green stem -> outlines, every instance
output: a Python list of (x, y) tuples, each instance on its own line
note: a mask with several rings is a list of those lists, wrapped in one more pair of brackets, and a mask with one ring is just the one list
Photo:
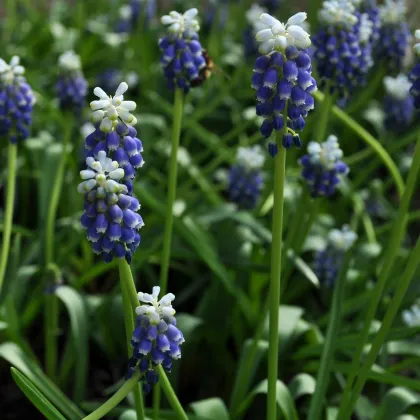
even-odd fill
[(347, 253), (344, 260), (341, 268), (339, 277), (334, 287), (334, 291), (331, 312), (329, 319), (329, 324), (321, 358), (320, 366), (318, 371), (315, 391), (311, 400), (308, 417), (307, 419), (316, 420), (321, 417), (321, 412), (334, 360), (334, 356), (336, 345), (336, 340), (338, 336), (340, 328), (342, 315), (341, 311), (342, 305), (344, 301), (345, 291), (346, 275), (350, 257), (350, 253)]
[(15, 190), (17, 158), (17, 145), (9, 142), (8, 149), (7, 175), (6, 200), (5, 204), (4, 225), (0, 264), (0, 291), (1, 291), (6, 271), (7, 264), (10, 246), (10, 242), (12, 227), (13, 211), (15, 196)]
[(169, 267), (173, 224), (173, 207), (176, 196), (177, 178), (177, 172), (178, 168), (177, 159), (179, 145), (183, 111), (183, 91), (178, 88), (175, 92), (174, 113), (173, 117), (172, 138), (172, 144), (170, 160), (170, 165), (168, 179), (168, 189), (165, 225), (161, 263), (160, 281), (161, 293), (165, 295), (167, 288)]
[[(167, 203), (166, 212), (165, 225), (161, 263), (160, 281), (161, 293), (165, 294), (167, 289), (172, 237), (173, 221), (173, 207), (176, 196), (178, 163), (177, 158), (180, 140), (180, 135), (182, 122), (183, 108), (183, 91), (178, 88), (175, 91), (175, 95), (173, 113), (172, 142), (168, 183)], [(160, 400), (160, 386), (156, 385), (154, 389), (153, 401), (154, 411), (154, 419), (158, 420), (159, 416)]]
[[(330, 93), (326, 93), (324, 97), (322, 107), (320, 107), (320, 114), (319, 119), (317, 123), (317, 128), (315, 133), (314, 140), (319, 143), (325, 141), (326, 134), (330, 115), (332, 106), (333, 106), (334, 98)], [(327, 88), (328, 90), (328, 85)]]
[[(357, 134), (366, 143), (376, 152), (385, 165), (389, 170), (401, 197), (404, 190), (404, 183), (396, 165), (390, 156), (380, 143), (366, 130), (359, 124), (343, 111), (336, 106), (332, 106), (332, 113)], [(319, 91), (313, 93), (317, 100), (321, 101), (325, 101), (326, 97)]]
[[(120, 280), (123, 293), (127, 293), (126, 300), (131, 302), (131, 307), (136, 300), (136, 307), (139, 306), (138, 301), (137, 293), (134, 285), (133, 278), (130, 267), (129, 266), (125, 259), (119, 260)], [(169, 381), (165, 372), (160, 365), (158, 366), (159, 380), (166, 396), (172, 408), (176, 413), (179, 419), (188, 419), (188, 418), (179, 401)], [(134, 329), (134, 318), (133, 321), (133, 327), (131, 331), (132, 332)], [(131, 334), (130, 332), (130, 340), (131, 338)]]
[(418, 239), (415, 247), (411, 253), (402, 277), (398, 283), (397, 290), (386, 313), (381, 326), (373, 341), (369, 352), (364, 363), (361, 368), (349, 402), (344, 411), (341, 409), (337, 417), (344, 420), (350, 418), (353, 408), (356, 403), (370, 372), (371, 367), (375, 361), (396, 316), (418, 266), (420, 261), (420, 239)]
[(88, 416), (84, 417), (85, 420), (97, 420), (102, 418), (120, 403), (138, 383), (140, 376), (140, 372), (136, 371), (131, 378), (124, 383), (121, 387), (114, 395), (98, 408)]
[[(54, 261), (54, 231), (58, 205), (60, 198), (65, 171), (68, 155), (67, 149), (72, 131), (72, 124), (67, 123), (66, 126), (62, 144), (62, 153), (56, 175), (54, 181), (48, 209), (45, 230), (45, 265), (47, 272), (47, 281), (49, 281), (48, 268)], [(46, 296), (45, 305), (45, 315), (44, 319), (45, 333), (45, 355), (46, 371), (50, 378), (55, 379), (58, 360), (58, 338), (57, 334), (59, 323), (59, 302), (57, 296), (53, 293)]]
[[(135, 309), (139, 304), (131, 271), (129, 266), (125, 259), (119, 259), (118, 261), (120, 278), (120, 284), (122, 297), (124, 317), (126, 335), (128, 359), (132, 357), (131, 337), (135, 327), (134, 314)], [(145, 416), (142, 393), (141, 391), (140, 384), (139, 384), (133, 388), (133, 392), (137, 417), (138, 420), (144, 420)], [(135, 301), (135, 307), (133, 307), (134, 299)]]
[(278, 371), (279, 323), (279, 308), (280, 302), (281, 280), (282, 248), (283, 218), (284, 189), (285, 181), (286, 150), (282, 145), (282, 133), (277, 133), (276, 140), (278, 147), (278, 152), (275, 158), (274, 187), (274, 200), (273, 211), (272, 234), (271, 265), (271, 277), (269, 295), (269, 338), (268, 361), (268, 382), (267, 405), (267, 420), (277, 420), (277, 411), (276, 388)]
[(411, 199), (415, 188), (420, 167), (420, 138), (416, 145), (412, 165), (408, 174), (406, 187), (402, 196), (401, 202), (390, 234), (390, 239), (382, 260), (383, 264), (380, 270), (378, 281), (373, 291), (372, 298), (368, 306), (363, 328), (355, 353), (346, 385), (340, 404), (340, 409), (339, 413), (342, 413), (349, 400), (353, 382), (357, 374), (364, 345), (367, 341), (371, 324), (374, 317), (381, 298), (382, 293), (399, 251), (402, 240), (404, 235), (408, 210)]

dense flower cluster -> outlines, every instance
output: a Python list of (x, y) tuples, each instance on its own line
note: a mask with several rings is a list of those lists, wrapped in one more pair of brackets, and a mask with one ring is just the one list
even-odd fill
[(0, 137), (7, 137), (12, 143), (16, 143), (20, 140), (25, 140), (29, 135), (29, 130), (32, 120), (32, 110), (35, 100), (31, 88), (24, 78), (24, 67), (20, 65), (20, 57), (14, 56), (8, 65), (4, 60), (0, 59)]
[(328, 287), (332, 287), (337, 279), (344, 255), (353, 245), (357, 238), (357, 236), (346, 224), (341, 230), (337, 229), (331, 230), (328, 235), (328, 241), (324, 250), (316, 253), (314, 263), (314, 270), (319, 280), (323, 282)]
[(56, 84), (56, 89), (61, 108), (67, 110), (73, 110), (78, 116), (82, 110), (87, 92), (87, 82), (82, 73), (80, 57), (72, 51), (69, 51), (62, 54), (59, 58), (59, 66), (60, 74)]
[(380, 38), (380, 29), (381, 25), (380, 14), (379, 8), (376, 0), (360, 0), (355, 3), (357, 10), (357, 14), (360, 20), (361, 14), (366, 14), (368, 18), (372, 24), (371, 26), (372, 30), (371, 35), (371, 39), (372, 47), (375, 48), (377, 43)]
[(327, 86), (332, 93), (337, 93), (339, 99), (345, 99), (359, 86), (365, 83), (366, 75), (373, 64), (372, 58), (373, 24), (368, 15), (357, 12), (353, 0), (325, 0), (319, 14), (321, 29), (314, 38), (313, 43), (315, 47), (314, 57), (321, 80), (321, 86)]
[(261, 170), (264, 164), (265, 159), (260, 146), (256, 146), (249, 148), (239, 147), (237, 154), (236, 163), (230, 169), (228, 175), (228, 184), (227, 189), (230, 200), (238, 204), (239, 207), (246, 209), (253, 209), (256, 205), (260, 196), (263, 185), (263, 178)]
[(168, 35), (159, 40), (159, 47), (162, 51), (161, 64), (169, 89), (173, 89), (177, 87), (184, 90), (186, 94), (192, 86), (199, 85), (201, 78), (200, 74), (206, 67), (206, 60), (204, 55), (204, 51), (199, 41), (198, 33), (199, 27), (196, 17), (198, 12), (197, 9), (189, 9), (183, 14), (173, 11), (168, 15), (162, 16), (161, 21), (164, 25), (168, 25)]
[(389, 72), (401, 72), (404, 60), (410, 40), (410, 32), (405, 18), (406, 10), (405, 0), (385, 0), (384, 4), (379, 6), (381, 25), (379, 34), (381, 41), (377, 43), (376, 54), (377, 58), (383, 62)]
[(420, 29), (415, 31), (415, 37), (418, 42), (414, 47), (414, 52), (416, 56), (416, 62), (413, 68), (410, 73), (409, 78), (412, 83), (410, 90), (410, 92), (414, 99), (414, 106), (420, 110)]
[(311, 43), (309, 36), (300, 25), (306, 18), (306, 13), (299, 13), (291, 17), (285, 25), (268, 14), (262, 14), (260, 20), (263, 28), (257, 33), (256, 38), (260, 43), (259, 50), (263, 55), (257, 58), (252, 79), (252, 88), (257, 91), (256, 97), (257, 101), (256, 114), (265, 118), (260, 129), (263, 136), (267, 138), (275, 131), (284, 131), (284, 126), (287, 125), (287, 131), (283, 135), (283, 147), (290, 148), (294, 143), (297, 147), (301, 146), (300, 136), (294, 131), (303, 129), (305, 125), (305, 119), (309, 111), (314, 108), (314, 100), (311, 94), (317, 89), (315, 79), (311, 76), (312, 68), (310, 56), (306, 53), (305, 48), (309, 47)]
[(341, 160), (343, 153), (339, 146), (338, 140), (336, 136), (330, 135), (325, 142), (321, 144), (314, 142), (308, 143), (308, 154), (303, 156), (299, 161), (302, 168), (302, 177), (309, 187), (312, 197), (325, 196), (331, 196), (335, 191), (340, 181), (340, 175), (347, 174), (349, 170), (348, 166)]
[(383, 79), (386, 93), (384, 101), (385, 121), (385, 126), (387, 130), (398, 132), (405, 130), (412, 120), (414, 111), (414, 107), (413, 98), (410, 94), (411, 83), (405, 74), (400, 74), (395, 78), (387, 76)]
[(180, 347), (185, 341), (182, 333), (176, 326), (175, 311), (172, 307), (172, 302), (176, 297), (170, 293), (164, 296), (158, 301), (160, 291), (160, 287), (153, 287), (152, 295), (140, 292), (138, 294), (139, 301), (145, 304), (136, 308), (137, 319), (131, 342), (133, 349), (133, 356), (129, 361), (129, 365), (126, 379), (130, 378), (137, 369), (142, 373), (140, 380), (143, 382), (143, 391), (146, 393), (150, 392), (152, 386), (158, 382), (158, 374), (154, 371), (156, 366), (161, 364), (163, 368), (166, 372), (171, 372), (172, 366), (172, 361), (181, 358), (181, 351)]
[(85, 211), (81, 220), (82, 225), (87, 231), (87, 238), (91, 242), (95, 252), (102, 255), (103, 259), (108, 262), (112, 260), (114, 256), (118, 258), (126, 258), (129, 263), (133, 254), (140, 242), (140, 236), (137, 232), (144, 224), (140, 216), (136, 213), (140, 207), (138, 200), (132, 196), (133, 190), (132, 182), (135, 175), (135, 170), (143, 165), (144, 161), (141, 154), (143, 150), (142, 143), (136, 136), (136, 130), (132, 127), (136, 122), (136, 118), (129, 112), (134, 110), (136, 106), (135, 102), (125, 101), (123, 95), (128, 88), (127, 83), (121, 83), (114, 97), (108, 95), (100, 88), (95, 88), (93, 93), (101, 99), (91, 102), (91, 107), (93, 111), (92, 121), (95, 125), (95, 130), (86, 137), (85, 143), (87, 170), (80, 172), (83, 180), (77, 190), (85, 195)]
[[(116, 26), (115, 31), (118, 33), (127, 33), (133, 31), (140, 22), (141, 24), (148, 23), (154, 18), (156, 14), (157, 4), (156, 0), (130, 0), (127, 5), (122, 6), (119, 10), (119, 20)], [(144, 18), (144, 23), (139, 21)]]

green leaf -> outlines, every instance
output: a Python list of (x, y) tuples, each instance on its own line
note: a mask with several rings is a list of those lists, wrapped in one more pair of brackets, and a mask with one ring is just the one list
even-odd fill
[(74, 396), (74, 400), (78, 402), (82, 401), (85, 394), (87, 374), (88, 372), (88, 334), (89, 328), (88, 323), (89, 321), (84, 300), (80, 294), (72, 288), (68, 286), (59, 286), (55, 293), (64, 304), (70, 317), (72, 340), (74, 347), (74, 351), (77, 356), (75, 365)]
[(258, 341), (255, 351), (255, 357), (253, 358), (254, 362), (252, 366), (249, 365), (249, 360), (253, 347), (254, 340), (246, 340), (242, 348), (234, 385), (230, 400), (229, 409), (232, 415), (235, 414), (241, 402), (250, 388), (251, 382), (254, 377), (256, 371), (261, 360), (266, 354), (268, 350), (268, 342), (262, 340)]
[(201, 418), (211, 420), (217, 419), (218, 420), (229, 420), (229, 414), (227, 409), (223, 401), (219, 398), (210, 398), (204, 400), (198, 401), (190, 404), (191, 409)]
[[(298, 323), (304, 312), (303, 308), (292, 306), (280, 305), (279, 316), (279, 353), (285, 352), (286, 347), (290, 345), (293, 338), (296, 327)], [(264, 338), (268, 338), (268, 334), (269, 320), (268, 315), (265, 322), (264, 333)]]
[(194, 330), (202, 324), (204, 322), (199, 317), (186, 313), (177, 313), (177, 326), (183, 333), (184, 337), (186, 341), (189, 341), (190, 337), (192, 337)]
[[(281, 380), (277, 380), (276, 387), (276, 400), (279, 407), (285, 419), (290, 420), (298, 420), (298, 416), (294, 402), (292, 397), (288, 389)], [(248, 409), (255, 397), (260, 394), (267, 394), (268, 385), (268, 381), (265, 379), (256, 386), (251, 392), (245, 401), (241, 404), (240, 411), (242, 412)]]
[(319, 288), (320, 284), (319, 280), (316, 275), (307, 263), (302, 259), (294, 254), (293, 249), (292, 251), (291, 249), (287, 251), (287, 256), (295, 265), (295, 266), (306, 278), (308, 280), (317, 288)]
[(11, 373), (13, 378), (15, 382), (19, 387), (25, 395), (32, 403), (47, 419), (52, 420), (66, 420), (60, 413), (42, 394), (34, 385), (31, 381), (30, 381), (20, 372), (16, 368), (11, 367)]
[(420, 403), (420, 395), (417, 394), (405, 388), (400, 387), (396, 387), (388, 391), (385, 396), (381, 402), (380, 406), (373, 420), (394, 420), (398, 416), (402, 414), (411, 406)]
[(315, 392), (316, 381), (314, 377), (306, 373), (301, 373), (296, 375), (289, 384), (288, 387), (293, 399), (297, 399), (304, 395), (311, 395)]
[(0, 345), (0, 356), (6, 360), (28, 378), (40, 391), (46, 398), (59, 409), (68, 420), (75, 420), (83, 418), (84, 416), (83, 412), (46, 376), (38, 364), (22, 351), (22, 349), (15, 344), (10, 342), (7, 342)]

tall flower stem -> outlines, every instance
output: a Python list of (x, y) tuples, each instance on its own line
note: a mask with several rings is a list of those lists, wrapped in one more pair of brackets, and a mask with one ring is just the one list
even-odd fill
[(334, 356), (336, 345), (336, 340), (338, 336), (340, 328), (342, 315), (341, 313), (342, 303), (344, 299), (345, 291), (346, 274), (351, 253), (347, 253), (341, 268), (339, 277), (334, 287), (334, 291), (332, 305), (327, 332), (322, 354), (320, 366), (317, 376), (315, 391), (311, 400), (308, 417), (308, 419), (315, 420), (322, 418), (321, 413), (322, 407), (330, 376), (334, 360)]
[(268, 383), (267, 406), (267, 420), (277, 420), (277, 409), (276, 390), (278, 370), (279, 325), (279, 313), (281, 282), (282, 250), (283, 214), (285, 176), (286, 156), (286, 150), (282, 145), (282, 133), (277, 133), (276, 140), (278, 148), (278, 152), (274, 159), (275, 160), (274, 183), (274, 200), (273, 211), (272, 234), (271, 267), (271, 277), (269, 295), (269, 338), (268, 361)]
[(363, 327), (350, 370), (346, 385), (340, 404), (339, 413), (342, 414), (344, 409), (349, 402), (352, 386), (359, 369), (363, 348), (368, 339), (371, 323), (374, 317), (380, 301), (386, 283), (399, 251), (404, 234), (406, 225), (406, 220), (410, 202), (415, 188), (420, 168), (420, 137), (417, 142), (411, 167), (407, 179), (407, 181), (398, 211), (393, 224), (389, 241), (382, 260), (383, 264), (380, 270), (378, 281), (373, 291), (372, 297), (368, 307)]
[(136, 371), (130, 379), (126, 381), (116, 393), (108, 400), (89, 415), (83, 418), (86, 420), (97, 420), (102, 418), (120, 403), (138, 383), (140, 376), (140, 372)]
[[(320, 106), (320, 113), (316, 131), (315, 130), (314, 140), (320, 143), (325, 140), (328, 124), (329, 119), (334, 100), (334, 96), (328, 93), (326, 93), (324, 97), (323, 103), (321, 108)], [(328, 85), (327, 88), (328, 91)]]
[[(45, 230), (45, 267), (47, 282), (50, 277), (48, 273), (49, 267), (54, 261), (54, 231), (58, 205), (61, 193), (68, 155), (67, 150), (73, 126), (68, 123), (65, 126), (65, 130), (62, 145), (62, 153), (57, 171), (52, 188), (52, 191), (47, 214)], [(45, 301), (46, 305), (44, 318), (45, 334), (45, 355), (46, 371), (50, 378), (55, 379), (58, 359), (58, 346), (57, 337), (59, 313), (59, 301), (53, 290), (46, 295)]]
[(7, 174), (7, 184), (4, 220), (4, 227), (2, 241), (2, 245), (0, 263), (0, 293), (2, 287), (6, 270), (10, 246), (10, 242), (12, 227), (13, 211), (15, 195), (16, 170), (17, 164), (17, 145), (9, 142), (8, 149)]
[[(173, 111), (172, 134), (172, 142), (168, 180), (167, 206), (166, 208), (165, 227), (163, 241), (163, 246), (161, 260), (160, 285), (162, 294), (165, 294), (167, 289), (172, 238), (173, 220), (173, 207), (176, 196), (178, 164), (177, 158), (180, 141), (180, 136), (183, 112), (183, 103), (184, 95), (182, 89), (176, 88)], [(160, 402), (160, 386), (156, 385), (154, 389), (153, 401), (154, 411), (154, 419), (157, 420), (159, 416)]]
[(176, 196), (178, 164), (177, 160), (180, 138), (183, 110), (183, 91), (178, 88), (175, 91), (175, 96), (173, 112), (172, 142), (168, 180), (167, 206), (166, 208), (165, 227), (163, 241), (163, 246), (161, 260), (160, 285), (162, 294), (165, 294), (167, 289), (169, 267), (172, 237), (173, 221), (173, 207)]
[[(131, 270), (126, 260), (121, 259), (119, 262), (119, 266), (120, 280), (123, 297), (126, 296), (126, 300), (127, 304), (124, 306), (133, 310), (139, 305), (138, 298)], [(180, 420), (189, 420), (173, 389), (164, 370), (159, 365), (158, 367), (159, 379), (164, 392), (172, 408)], [(134, 330), (134, 318), (132, 314), (129, 317), (128, 310), (124, 309), (124, 315), (126, 319), (132, 318), (132, 327), (131, 332)], [(130, 335), (130, 341), (131, 339), (131, 334)]]
[(420, 258), (420, 239), (418, 239), (415, 248), (411, 253), (404, 272), (401, 279), (398, 283), (397, 289), (395, 294), (391, 301), (380, 328), (373, 341), (369, 352), (363, 365), (362, 366), (358, 377), (351, 395), (351, 398), (344, 412), (340, 411), (338, 418), (344, 420), (349, 419), (352, 413), (354, 407), (366, 381), (371, 368), (377, 357), (379, 352), (396, 316), (413, 277), (419, 264)]
[[(126, 334), (128, 359), (132, 356), (131, 337), (135, 327), (134, 314), (135, 308), (140, 305), (137, 298), (134, 302), (134, 299), (137, 295), (131, 271), (129, 266), (125, 259), (119, 259), (118, 266), (119, 264), (120, 283), (122, 298)], [(142, 393), (141, 391), (140, 384), (139, 384), (133, 388), (133, 393), (136, 411), (138, 420), (144, 420), (145, 416)]]

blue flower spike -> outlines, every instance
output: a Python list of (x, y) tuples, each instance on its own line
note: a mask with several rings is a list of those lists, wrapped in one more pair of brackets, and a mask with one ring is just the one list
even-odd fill
[(181, 346), (185, 341), (182, 333), (176, 326), (175, 310), (172, 306), (172, 302), (176, 297), (171, 293), (167, 294), (159, 300), (160, 287), (154, 286), (151, 294), (139, 292), (138, 297), (142, 305), (136, 308), (137, 319), (131, 342), (133, 349), (133, 355), (128, 364), (128, 370), (125, 379), (129, 379), (138, 368), (141, 374), (140, 380), (143, 385), (143, 391), (147, 394), (158, 381), (159, 377), (155, 370), (156, 366), (161, 365), (166, 372), (171, 372), (173, 360), (181, 359)]
[(144, 163), (141, 153), (143, 149), (141, 140), (136, 137), (137, 133), (133, 126), (138, 121), (131, 113), (136, 107), (136, 103), (132, 101), (125, 101), (123, 95), (128, 90), (128, 85), (124, 82), (119, 85), (114, 97), (109, 96), (99, 87), (94, 88), (94, 94), (100, 99), (90, 103), (93, 111), (91, 118), (95, 126), (95, 130), (85, 138), (86, 163), (87, 168), (80, 173), (83, 182), (78, 186), (78, 192), (84, 195), (84, 212), (81, 218), (82, 227), (87, 231), (87, 238), (92, 244), (94, 252), (101, 255), (105, 262), (110, 262), (114, 257), (124, 258), (130, 263), (134, 253), (140, 242), (140, 236), (138, 231), (144, 224), (141, 216), (137, 213), (140, 208), (140, 203), (133, 195), (133, 182), (136, 172)]
[(384, 100), (385, 124), (386, 129), (395, 132), (402, 132), (408, 127), (412, 120), (414, 112), (414, 105), (413, 98), (410, 93), (411, 84), (408, 77), (404, 74), (400, 74), (396, 77), (386, 76), (383, 80), (386, 93)]
[[(312, 74), (311, 58), (305, 49), (311, 45), (310, 36), (302, 27), (307, 16), (303, 11), (291, 17), (285, 24), (265, 12), (260, 17), (256, 39), (259, 44), (259, 51), (262, 55), (257, 58), (255, 63), (251, 87), (257, 91), (256, 96), (257, 101), (256, 113), (264, 118), (260, 130), (262, 135), (266, 138), (270, 137), (273, 131), (284, 132), (282, 145), (286, 148), (294, 146), (301, 147), (299, 135), (295, 132), (303, 130), (308, 112), (314, 108), (314, 100), (311, 94), (318, 88)], [(273, 147), (269, 146), (270, 155), (276, 154)]]
[(376, 52), (376, 56), (386, 67), (389, 73), (396, 74), (403, 71), (405, 57), (409, 46), (411, 37), (408, 25), (406, 19), (407, 8), (404, 0), (385, 0), (383, 4), (379, 6), (380, 17), (381, 25), (379, 34), (380, 40), (377, 45)]
[(81, 61), (79, 56), (72, 51), (68, 51), (59, 56), (59, 69), (60, 73), (56, 85), (56, 89), (61, 109), (73, 111), (76, 116), (80, 117), (84, 105), (87, 92), (87, 82), (81, 70)]
[(418, 42), (414, 45), (414, 53), (416, 57), (416, 62), (409, 75), (409, 79), (412, 84), (410, 90), (412, 96), (414, 101), (414, 105), (417, 110), (420, 110), (420, 29), (415, 31), (415, 38)]
[(260, 146), (256, 145), (250, 148), (238, 147), (236, 162), (230, 169), (228, 175), (228, 185), (227, 189), (230, 201), (237, 203), (240, 208), (249, 209), (255, 208), (264, 185), (263, 179), (262, 168), (265, 161), (265, 157)]
[(327, 287), (332, 287), (335, 283), (337, 279), (345, 253), (351, 248), (357, 239), (357, 235), (345, 224), (340, 231), (340, 229), (334, 229), (329, 232), (327, 244), (324, 250), (316, 253), (314, 263), (314, 270), (319, 280)]
[(186, 94), (191, 87), (199, 86), (203, 80), (201, 72), (205, 70), (207, 65), (204, 51), (199, 41), (198, 31), (200, 27), (196, 18), (198, 13), (197, 9), (193, 8), (188, 10), (183, 14), (173, 11), (166, 15), (162, 16), (161, 23), (168, 26), (168, 31), (167, 35), (159, 40), (159, 47), (162, 53), (160, 64), (167, 82), (168, 88), (172, 91), (175, 87), (183, 89)]
[(25, 71), (24, 67), (20, 65), (20, 58), (14, 55), (8, 65), (3, 59), (0, 59), (0, 137), (8, 138), (10, 142), (15, 144), (19, 141), (23, 141), (29, 137), (32, 120), (32, 111), (35, 100), (32, 90), (30, 86), (23, 75)]
[(325, 0), (319, 12), (320, 30), (314, 37), (313, 42), (315, 47), (314, 58), (321, 79), (320, 83), (321, 87), (328, 87), (331, 93), (336, 93), (339, 100), (347, 100), (356, 88), (362, 86), (366, 83), (366, 75), (373, 65), (372, 54), (372, 47), (374, 40), (374, 24), (367, 13), (361, 13), (357, 11), (353, 0)]
[(310, 142), (307, 148), (308, 154), (303, 156), (299, 161), (302, 168), (302, 177), (308, 185), (312, 197), (326, 196), (328, 197), (334, 194), (340, 182), (340, 176), (348, 174), (349, 168), (342, 160), (343, 153), (339, 146), (338, 140), (336, 136), (330, 135), (325, 142), (321, 144), (314, 142)]

